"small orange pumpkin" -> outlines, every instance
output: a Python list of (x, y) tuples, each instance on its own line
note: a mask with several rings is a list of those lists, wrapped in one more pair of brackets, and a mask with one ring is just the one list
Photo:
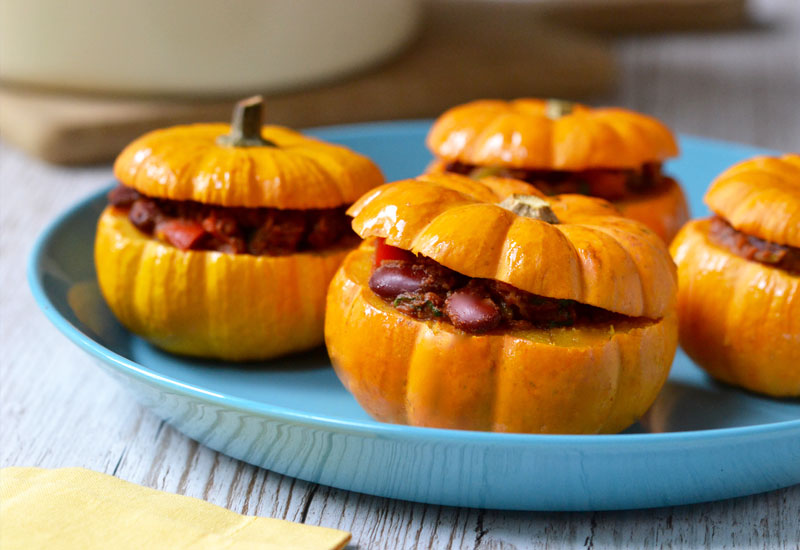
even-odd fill
[[(96, 236), (95, 258), (100, 288), (111, 309), (124, 326), (165, 350), (180, 354), (234, 360), (263, 359), (314, 347), (322, 343), (325, 294), (329, 281), (352, 245), (334, 244), (327, 248), (278, 255), (222, 252), (217, 250), (181, 249), (137, 229), (124, 209), (110, 205), (101, 215)], [(325, 209), (349, 204), (383, 180), (379, 169), (367, 158), (341, 147), (315, 140), (288, 129), (260, 124), (260, 98), (239, 104), (232, 124), (200, 124), (170, 128), (148, 133), (127, 146), (114, 164), (117, 179), (149, 200), (188, 201), (198, 206), (232, 207), (241, 214), (244, 209)]]
[(692, 359), (717, 379), (754, 391), (774, 396), (800, 396), (800, 155), (794, 154), (779, 158), (759, 157), (733, 166), (718, 177), (707, 192), (705, 200), (717, 218), (692, 221), (683, 228), (670, 247), (678, 267), (679, 279), (678, 307), (681, 345)]
[(564, 101), (533, 99), (518, 99), (513, 101), (481, 100), (454, 107), (439, 117), (428, 134), (427, 145), (437, 158), (428, 170), (437, 172), (453, 170), (478, 176), (488, 173), (511, 176), (526, 180), (548, 193), (580, 192), (610, 200), (627, 216), (645, 223), (668, 242), (688, 219), (688, 206), (681, 188), (674, 179), (660, 176), (660, 163), (678, 154), (677, 144), (670, 130), (654, 118), (619, 108), (593, 108)]
[[(459, 429), (541, 433), (603, 433), (620, 431), (635, 421), (651, 405), (667, 376), (677, 344), (677, 322), (674, 310), (676, 285), (675, 268), (661, 239), (639, 223), (622, 217), (605, 201), (577, 195), (547, 197), (521, 182), (491, 178), (478, 182), (462, 176), (433, 174), (380, 187), (366, 194), (350, 208), (355, 231), (368, 240), (346, 258), (329, 288), (325, 328), (329, 356), (341, 380), (370, 415), (382, 421)], [(623, 315), (614, 323), (588, 323), (567, 327), (509, 329), (470, 335), (443, 321), (414, 319), (380, 298), (368, 285), (373, 266), (375, 239), (434, 261), (467, 277), (492, 279), (542, 297), (572, 300)], [(522, 200), (523, 193), (539, 198), (544, 212), (535, 214), (508, 205)]]
[(366, 157), (346, 148), (310, 138), (285, 127), (260, 125), (260, 103), (242, 104), (233, 124), (194, 124), (157, 130), (144, 135), (130, 144), (121, 152), (114, 165), (114, 173), (118, 180), (148, 196), (181, 201), (192, 201), (229, 207), (266, 207), (282, 209), (325, 209), (350, 204), (365, 192), (384, 181), (379, 168)]

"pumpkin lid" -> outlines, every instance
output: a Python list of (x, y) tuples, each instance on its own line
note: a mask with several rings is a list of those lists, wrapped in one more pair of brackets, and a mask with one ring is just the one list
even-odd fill
[(353, 228), (362, 238), (381, 237), (389, 244), (428, 257), (445, 266), (470, 277), (495, 279), (540, 296), (573, 300), (630, 316), (657, 319), (673, 306), (677, 284), (675, 267), (664, 244), (657, 235), (638, 222), (622, 217), (616, 209), (604, 200), (578, 195), (544, 196), (532, 186), (515, 180), (488, 178), (479, 181), (453, 174), (427, 174), (414, 179), (383, 185), (364, 195), (347, 212), (353, 216)]
[(116, 159), (113, 172), (121, 182), (148, 196), (177, 200), (188, 200), (224, 206), (267, 207), (286, 209), (331, 208), (351, 203), (365, 192), (384, 181), (380, 170), (371, 160), (344, 147), (317, 140), (280, 126), (261, 126), (261, 98), (255, 97), (237, 104), (233, 124), (197, 124), (177, 126), (147, 133), (129, 144)]
[(530, 99), (518, 99), (513, 101), (481, 100), (450, 108), (436, 120), (427, 137), (427, 145), (436, 156), (450, 162), (456, 161), (471, 165), (502, 166), (524, 169), (577, 171), (595, 168), (618, 169), (637, 168), (646, 163), (659, 162), (678, 154), (678, 147), (672, 132), (655, 118), (620, 108), (593, 108), (580, 104), (556, 100)]
[(724, 218), (736, 229), (764, 240), (787, 246), (800, 247), (800, 154), (794, 153), (778, 157), (757, 157), (734, 165), (716, 178), (705, 195), (705, 201), (712, 211)]

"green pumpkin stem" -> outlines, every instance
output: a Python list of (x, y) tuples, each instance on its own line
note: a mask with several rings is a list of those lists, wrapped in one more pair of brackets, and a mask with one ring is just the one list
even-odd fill
[(264, 102), (262, 96), (258, 95), (237, 102), (234, 108), (230, 133), (218, 137), (217, 142), (221, 145), (235, 147), (258, 147), (262, 146), (277, 147), (275, 143), (263, 138), (261, 134), (263, 106)]
[(547, 99), (545, 106), (545, 116), (551, 120), (555, 120), (572, 113), (576, 105), (574, 102), (557, 99)]
[(512, 194), (497, 205), (520, 216), (531, 218), (551, 224), (558, 224), (560, 221), (551, 208), (549, 203), (545, 200), (535, 195)]

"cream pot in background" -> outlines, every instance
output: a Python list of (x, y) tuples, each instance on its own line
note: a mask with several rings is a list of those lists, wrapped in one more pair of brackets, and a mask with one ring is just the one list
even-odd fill
[(105, 0), (0, 0), (0, 77), (3, 81), (73, 90), (146, 94), (226, 95), (256, 90), (265, 92), (297, 87), (333, 78), (364, 67), (390, 55), (410, 40), (420, 16), (420, 0)]

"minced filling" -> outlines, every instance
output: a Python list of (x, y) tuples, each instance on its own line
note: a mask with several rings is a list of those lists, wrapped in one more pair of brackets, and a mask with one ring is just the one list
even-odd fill
[(127, 211), (130, 222), (145, 234), (183, 250), (204, 250), (240, 254), (265, 255), (285, 255), (306, 251), (314, 251), (357, 243), (357, 237), (350, 227), (350, 222), (345, 213), (347, 206), (331, 209), (285, 210), (270, 208), (223, 207), (191, 201), (180, 201), (148, 197), (127, 186), (119, 185), (108, 194), (110, 205)]
[(800, 248), (770, 242), (737, 230), (723, 218), (719, 216), (713, 216), (710, 221), (708, 237), (711, 242), (745, 259), (765, 264), (795, 274), (800, 274)]
[(447, 268), (432, 260), (386, 244), (380, 239), (376, 247), (375, 266), (369, 281), (370, 290), (403, 313), (420, 320), (434, 319), (449, 323), (466, 332), (476, 334), (494, 330), (567, 327), (590, 324), (610, 324), (630, 318), (623, 315), (571, 300), (549, 298), (523, 291), (503, 282), (484, 278), (471, 278)]
[(446, 171), (478, 178), (487, 176), (508, 177), (528, 182), (547, 195), (564, 194), (581, 194), (598, 197), (608, 200), (620, 200), (630, 195), (643, 194), (659, 189), (667, 179), (662, 173), (660, 163), (646, 163), (639, 169), (594, 169), (579, 171), (541, 170), (529, 170), (504, 167), (480, 166), (454, 162), (446, 165)]

